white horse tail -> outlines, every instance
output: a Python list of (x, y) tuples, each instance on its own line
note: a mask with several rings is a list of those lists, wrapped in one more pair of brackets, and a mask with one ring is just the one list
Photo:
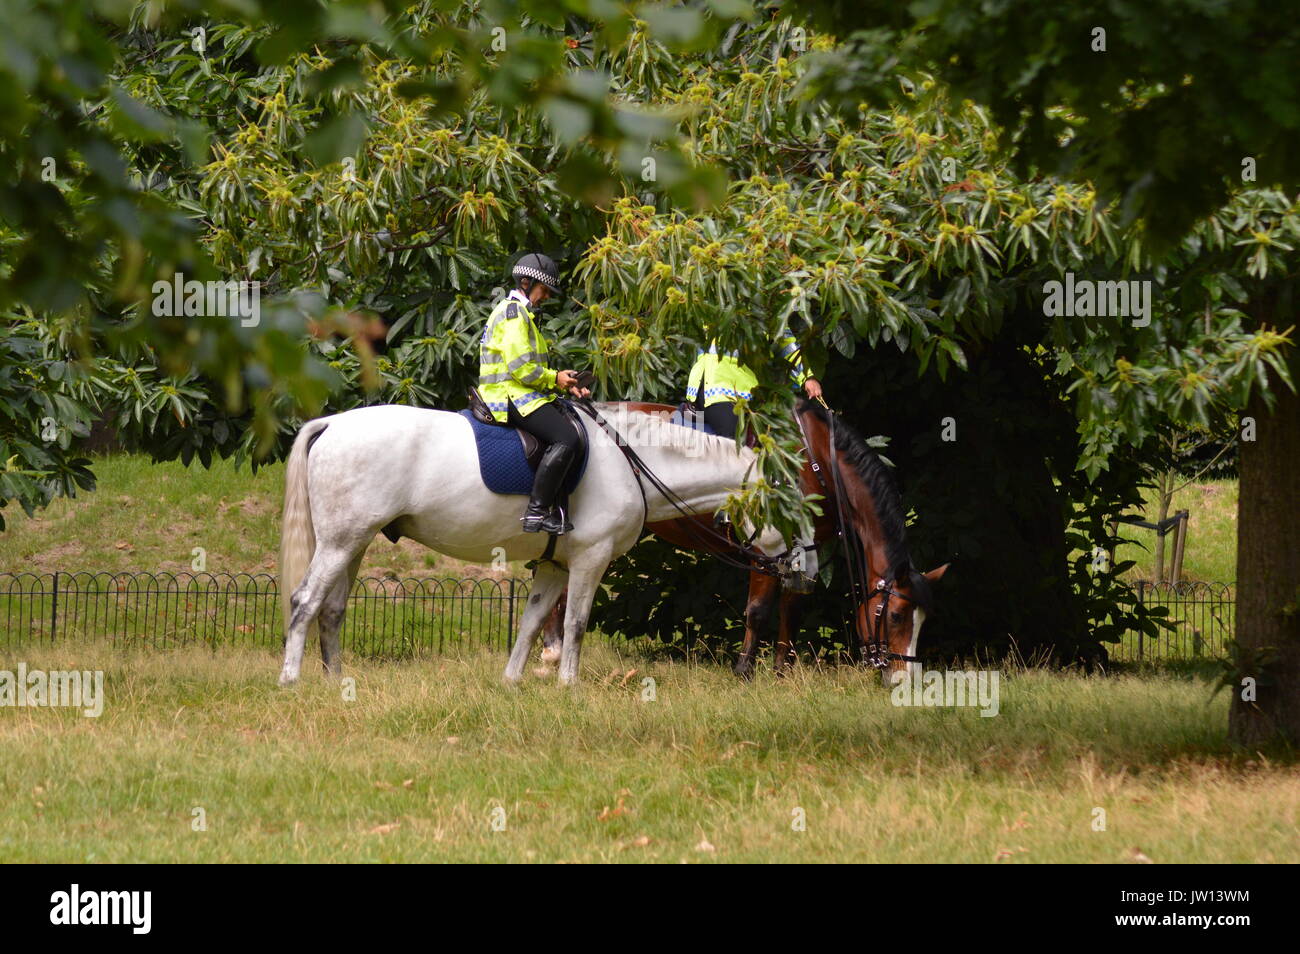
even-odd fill
[(280, 594), (286, 634), (289, 630), (292, 594), (304, 578), (313, 556), (316, 542), (310, 507), (308, 484), (308, 456), (311, 446), (329, 424), (323, 420), (314, 420), (302, 427), (295, 440), (287, 462), (280, 553)]

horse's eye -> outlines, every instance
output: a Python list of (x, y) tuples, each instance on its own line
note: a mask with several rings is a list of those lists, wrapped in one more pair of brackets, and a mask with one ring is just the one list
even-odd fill
[(891, 621), (896, 624), (901, 624), (904, 620), (904, 616), (901, 612), (895, 611), (891, 611)]

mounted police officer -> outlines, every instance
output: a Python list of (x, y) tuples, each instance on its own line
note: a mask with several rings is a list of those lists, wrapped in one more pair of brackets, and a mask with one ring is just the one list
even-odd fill
[[(698, 350), (697, 358), (688, 375), (687, 397), (702, 413), (705, 423), (718, 434), (734, 438), (737, 422), (733, 404), (740, 399), (750, 400), (758, 379), (751, 369), (739, 362), (737, 352), (718, 352), (716, 342), (711, 342), (709, 350)], [(802, 386), (810, 399), (819, 400), (823, 393), (820, 383), (803, 368), (797, 338), (785, 332), (776, 339), (775, 347), (790, 366), (790, 376), (795, 386)]]
[[(701, 414), (705, 423), (717, 434), (734, 439), (738, 421), (733, 404), (740, 399), (750, 400), (758, 378), (751, 369), (739, 362), (737, 352), (719, 352), (715, 340), (707, 350), (700, 350), (688, 376), (687, 397)], [(796, 592), (810, 592), (813, 586), (818, 566), (816, 545), (812, 538), (796, 540), (788, 556), (790, 571), (785, 578), (786, 585)], [(777, 337), (774, 344), (781, 357), (789, 364), (790, 377), (795, 387), (803, 387), (809, 398), (819, 401), (823, 394), (820, 384), (803, 366), (797, 339), (787, 331)]]
[(524, 532), (564, 533), (573, 528), (556, 502), (567, 471), (575, 459), (580, 440), (575, 424), (553, 402), (566, 391), (577, 397), (588, 397), (591, 391), (577, 386), (577, 372), (570, 370), (555, 371), (547, 367), (548, 345), (533, 319), (532, 308), (560, 290), (558, 269), (552, 258), (532, 252), (521, 257), (511, 272), (517, 286), (494, 308), (481, 338), (479, 391), (496, 420), (523, 429), (538, 438), (547, 447), (535, 474), (532, 492), (521, 524)]

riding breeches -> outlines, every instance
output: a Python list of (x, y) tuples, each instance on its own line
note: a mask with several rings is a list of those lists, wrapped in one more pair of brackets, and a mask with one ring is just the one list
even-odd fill
[(547, 446), (558, 443), (567, 447), (572, 454), (579, 449), (580, 439), (574, 424), (564, 412), (552, 402), (541, 405), (525, 416), (519, 413), (511, 401), (507, 409), (507, 423), (526, 431), (536, 437)]
[(705, 407), (702, 412), (704, 421), (716, 434), (730, 438), (734, 438), (737, 425), (737, 419), (733, 404), (728, 401), (721, 401)]

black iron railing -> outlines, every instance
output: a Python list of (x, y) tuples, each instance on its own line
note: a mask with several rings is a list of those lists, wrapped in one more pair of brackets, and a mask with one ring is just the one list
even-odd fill
[[(77, 639), (107, 639), (116, 645), (166, 647), (193, 645), (281, 648), (283, 625), (277, 581), (269, 574), (59, 572), (55, 573), (0, 573), (0, 648)], [(354, 582), (342, 633), (343, 648), (364, 657), (400, 658), (458, 648), (484, 648), (506, 651), (512, 645), (529, 591), (529, 581), (515, 578), (426, 578), (364, 577)], [(1168, 608), (1174, 627), (1153, 638), (1130, 632), (1110, 650), (1113, 659), (1135, 661), (1223, 656), (1234, 631), (1235, 585), (1209, 582), (1155, 583), (1141, 581), (1132, 584), (1135, 602)]]
[(1138, 581), (1132, 584), (1135, 602), (1149, 606), (1162, 606), (1168, 609), (1167, 620), (1175, 625), (1172, 630), (1162, 630), (1155, 639), (1130, 631), (1111, 652), (1112, 658), (1129, 661), (1216, 658), (1226, 656), (1226, 643), (1233, 639), (1235, 630), (1235, 584), (1203, 581), (1177, 583)]
[[(59, 572), (50, 574), (0, 574), (0, 648), (75, 639), (107, 639), (116, 644), (163, 648), (196, 644), (277, 648), (283, 643), (283, 625), (277, 581), (271, 574)], [(342, 633), (343, 647), (359, 655), (396, 658), (457, 647), (479, 647), (506, 650), (512, 644), (529, 588), (528, 581), (516, 579), (405, 579), (367, 576), (354, 582)]]

